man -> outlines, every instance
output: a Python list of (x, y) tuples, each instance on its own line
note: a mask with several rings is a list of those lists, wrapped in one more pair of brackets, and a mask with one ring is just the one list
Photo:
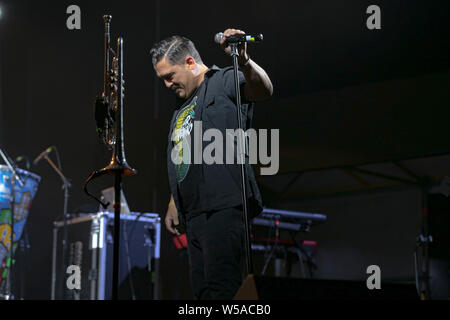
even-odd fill
[[(155, 44), (151, 51), (153, 65), (157, 76), (163, 80), (167, 88), (172, 89), (182, 103), (174, 113), (170, 126), (167, 153), (169, 184), (172, 193), (165, 219), (166, 228), (173, 234), (179, 235), (182, 224), (186, 226), (186, 231), (192, 288), (197, 299), (232, 299), (243, 281), (242, 270), (245, 252), (243, 244), (245, 235), (241, 194), (240, 165), (220, 163), (207, 164), (194, 162), (195, 143), (204, 149), (205, 144), (200, 133), (212, 128), (219, 130), (226, 136), (225, 129), (237, 129), (236, 98), (233, 67), (221, 69), (216, 66), (209, 68), (204, 64), (194, 45), (188, 38), (173, 36)], [(242, 104), (243, 130), (250, 128), (253, 115), (253, 102), (265, 100), (271, 96), (273, 91), (272, 83), (264, 70), (248, 57), (246, 43), (241, 43), (238, 48), (239, 78)], [(246, 158), (247, 176), (247, 193), (251, 217), (257, 214), (262, 210), (261, 196), (252, 170)], [(226, 41), (227, 37), (237, 34), (244, 34), (242, 30), (226, 29), (220, 45), (229, 56), (232, 50)], [(201, 121), (202, 126), (201, 130), (196, 130), (197, 121)]]

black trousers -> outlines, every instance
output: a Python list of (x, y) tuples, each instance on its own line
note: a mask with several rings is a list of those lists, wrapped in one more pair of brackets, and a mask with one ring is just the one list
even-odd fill
[(244, 239), (245, 235), (242, 214), (243, 216), (242, 207), (229, 208), (211, 213), (204, 213), (189, 219), (186, 223), (186, 231), (188, 247), (188, 253), (192, 288), (197, 299), (229, 300), (233, 298), (243, 281), (244, 264), (245, 260)]

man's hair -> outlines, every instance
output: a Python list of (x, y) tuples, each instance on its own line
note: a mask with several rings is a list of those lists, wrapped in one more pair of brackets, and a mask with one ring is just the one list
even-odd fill
[(184, 37), (180, 36), (171, 36), (154, 44), (150, 52), (152, 59), (153, 66), (155, 65), (164, 58), (167, 58), (171, 64), (183, 64), (186, 57), (191, 55), (197, 63), (203, 63), (200, 55), (194, 45), (192, 41)]

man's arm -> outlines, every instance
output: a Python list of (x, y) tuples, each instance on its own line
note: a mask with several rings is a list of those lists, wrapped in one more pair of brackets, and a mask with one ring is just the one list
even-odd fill
[[(238, 61), (239, 66), (244, 75), (246, 82), (244, 86), (244, 93), (246, 101), (260, 101), (268, 99), (273, 93), (273, 86), (270, 79), (265, 71), (257, 63), (250, 59), (247, 53), (247, 43), (244, 42), (239, 44), (238, 49), (239, 54)], [(231, 49), (226, 40), (227, 37), (237, 34), (245, 34), (244, 31), (236, 29), (228, 29), (223, 32), (225, 37), (221, 40), (220, 45), (227, 54), (231, 55)]]
[(240, 63), (240, 68), (244, 75), (246, 82), (244, 85), (244, 93), (246, 101), (260, 101), (265, 100), (272, 96), (273, 92), (273, 86), (270, 79), (264, 69), (261, 68), (257, 63), (252, 60), (247, 56), (247, 63), (244, 67), (245, 62)]

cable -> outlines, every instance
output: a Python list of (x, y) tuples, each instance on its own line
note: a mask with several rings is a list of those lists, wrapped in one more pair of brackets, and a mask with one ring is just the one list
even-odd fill
[(130, 238), (133, 233), (134, 229), (137, 224), (138, 220), (144, 215), (144, 212), (142, 212), (138, 214), (133, 222), (133, 224), (130, 231)]
[(109, 202), (105, 203), (95, 196), (88, 191), (87, 187), (91, 180), (100, 176), (105, 173), (100, 171), (93, 171), (89, 177), (87, 179), (84, 184), (83, 189), (86, 194), (90, 197), (97, 201), (103, 208), (104, 209), (106, 209), (110, 203)]

